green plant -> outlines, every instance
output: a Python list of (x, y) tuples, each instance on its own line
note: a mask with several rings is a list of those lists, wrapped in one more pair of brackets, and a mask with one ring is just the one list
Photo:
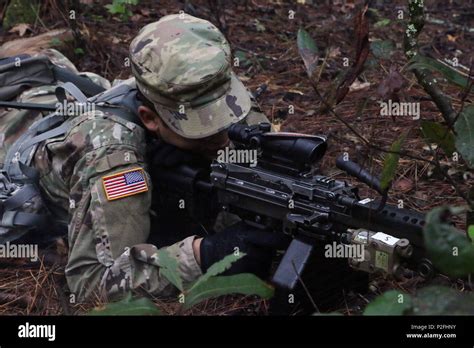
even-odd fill
[[(421, 121), (421, 129), (424, 139), (429, 145), (434, 143), (440, 147), (448, 157), (452, 156), (457, 150), (470, 170), (474, 169), (474, 104), (463, 105), (471, 93), (472, 77), (466, 76), (455, 69), (434, 59), (423, 56), (418, 52), (417, 38), (424, 24), (423, 9), (423, 2), (418, 0), (409, 0), (410, 21), (406, 30), (405, 46), (406, 56), (410, 58), (408, 69), (414, 72), (420, 84), (432, 98), (442, 114), (446, 124), (430, 121)], [(474, 223), (469, 217), (474, 207), (473, 195), (469, 194), (464, 197), (470, 207), (437, 207), (427, 214), (423, 235), (428, 255), (437, 269), (443, 273), (452, 277), (467, 277), (474, 273)], [(433, 315), (474, 314), (474, 293), (461, 293), (457, 290), (441, 286), (432, 286), (420, 289), (414, 296), (393, 290), (381, 295), (366, 307), (364, 315), (384, 314), (399, 315), (408, 314)], [(448, 97), (444, 95), (439, 86), (439, 81), (431, 73), (439, 74), (447, 81), (463, 89), (462, 108), (455, 112)], [(463, 234), (450, 223), (450, 217), (464, 212), (468, 210), (467, 233)], [(432, 150), (435, 160), (438, 161), (438, 154)]]
[[(474, 315), (474, 293), (463, 293), (445, 286), (430, 286), (418, 290), (415, 296), (395, 290), (386, 292), (367, 305), (363, 315)], [(474, 246), (469, 239), (449, 223), (449, 217), (453, 214), (461, 213), (464, 209), (449, 207), (437, 207), (428, 214), (424, 234), (425, 245), (429, 256), (438, 270), (453, 277), (464, 277), (474, 273)], [(474, 227), (469, 225), (469, 230)]]
[(257, 295), (263, 298), (270, 298), (274, 292), (273, 288), (252, 274), (241, 274), (229, 276), (216, 276), (231, 267), (230, 265), (246, 255), (243, 253), (229, 255), (220, 261), (212, 265), (207, 272), (194, 282), (185, 287), (179, 275), (177, 261), (169, 256), (166, 250), (159, 250), (158, 257), (162, 263), (163, 274), (181, 291), (180, 298), (183, 305), (183, 309), (187, 309), (206, 299), (233, 293), (249, 295)]
[[(214, 264), (200, 277), (195, 281), (189, 284), (184, 284), (179, 273), (177, 260), (171, 257), (165, 249), (160, 249), (157, 256), (159, 261), (161, 274), (165, 277), (181, 292), (178, 297), (183, 310), (188, 309), (207, 299), (229, 294), (257, 295), (266, 299), (273, 296), (274, 290), (272, 287), (252, 274), (240, 274), (229, 276), (217, 276), (226, 270), (236, 261), (245, 256), (245, 253), (233, 254), (229, 255)], [(110, 303), (104, 307), (93, 310), (90, 315), (160, 315), (161, 313), (153, 302), (144, 298), (132, 298), (131, 293), (127, 297), (118, 302)]]
[(84, 55), (84, 53), (85, 53), (83, 49), (79, 47), (78, 47), (74, 49), (74, 53), (77, 55)]
[(364, 315), (474, 315), (474, 295), (471, 293), (461, 293), (457, 290), (442, 286), (428, 286), (417, 291), (416, 295), (411, 295), (395, 290), (389, 291), (380, 296), (367, 305), (364, 311)]
[(391, 152), (386, 155), (384, 161), (383, 168), (380, 181), (382, 190), (388, 189), (392, 181), (395, 176), (400, 156), (399, 153), (407, 135), (407, 133), (402, 133), (398, 139), (393, 143), (390, 149)]
[[(313, 86), (318, 96), (336, 118), (343, 123), (371, 149), (386, 152), (381, 178), (381, 185), (384, 190), (389, 187), (396, 174), (399, 158), (404, 155), (411, 158), (429, 163), (441, 172), (446, 180), (453, 186), (457, 194), (467, 202), (469, 208), (440, 207), (433, 209), (427, 216), (424, 232), (424, 239), (428, 254), (437, 269), (447, 275), (454, 277), (467, 277), (474, 273), (474, 188), (468, 189), (468, 194), (441, 164), (440, 157), (444, 154), (449, 160), (458, 161), (458, 154), (466, 163), (458, 162), (464, 169), (472, 174), (474, 167), (474, 105), (468, 103), (472, 94), (473, 81), (471, 76), (464, 74), (452, 67), (435, 59), (423, 56), (419, 52), (417, 39), (424, 25), (423, 0), (408, 0), (409, 19), (405, 33), (405, 54), (409, 61), (406, 70), (413, 71), (419, 83), (435, 103), (445, 122), (422, 120), (420, 124), (423, 138), (430, 147), (430, 158), (422, 158), (401, 150), (408, 132), (402, 133), (392, 144), (389, 150), (372, 144), (342, 117), (334, 109), (334, 91), (339, 89), (344, 97), (344, 83), (334, 83), (324, 97), (316, 89), (318, 80), (314, 78), (319, 54), (315, 44), (308, 33), (302, 30), (298, 34), (298, 48)], [(368, 305), (365, 311), (365, 315), (382, 314), (400, 315), (409, 314), (473, 314), (474, 294), (462, 294), (457, 290), (444, 287), (426, 287), (418, 291), (416, 295), (412, 295), (393, 290), (383, 294)], [(357, 76), (361, 70), (356, 68), (365, 62), (367, 43), (367, 31), (362, 10), (355, 29), (358, 39), (357, 52), (352, 74), (339, 74), (351, 84), (354, 80), (345, 76)], [(370, 43), (371, 54), (377, 59), (390, 59), (396, 46), (391, 40), (380, 40)], [(461, 94), (461, 106), (458, 111), (454, 110), (451, 99), (442, 93), (440, 86), (440, 81), (446, 81), (463, 89)], [(449, 217), (467, 211), (467, 231), (466, 236), (449, 223)], [(389, 20), (380, 20), (376, 26), (384, 26), (390, 24)], [(442, 76), (436, 79), (433, 73)], [(402, 83), (396, 84), (400, 88)]]
[(113, 0), (111, 4), (104, 5), (108, 12), (114, 15), (119, 15), (121, 19), (122, 20), (126, 20), (133, 15), (132, 10), (131, 12), (130, 7), (135, 6), (138, 4), (139, 0)]
[(89, 314), (94, 316), (111, 315), (161, 315), (162, 313), (150, 299), (141, 297), (139, 298), (133, 298), (132, 294), (128, 293), (125, 298), (119, 301), (109, 303), (103, 307), (99, 307), (92, 310)]

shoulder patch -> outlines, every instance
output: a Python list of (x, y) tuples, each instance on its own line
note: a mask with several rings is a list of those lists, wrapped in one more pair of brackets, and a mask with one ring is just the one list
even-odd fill
[(114, 174), (102, 177), (102, 181), (107, 200), (110, 201), (148, 191), (148, 186), (146, 180), (146, 176), (142, 168), (136, 168), (132, 169), (126, 170)]

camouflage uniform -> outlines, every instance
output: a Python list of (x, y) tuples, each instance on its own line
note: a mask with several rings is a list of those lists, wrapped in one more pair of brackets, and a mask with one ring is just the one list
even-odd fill
[[(169, 293), (175, 290), (161, 272), (156, 246), (146, 243), (150, 233), (151, 181), (147, 172), (145, 153), (145, 129), (114, 115), (96, 110), (75, 117), (68, 132), (63, 136), (50, 139), (40, 145), (35, 155), (34, 164), (41, 174), (40, 185), (48, 206), (58, 220), (65, 221), (68, 225), (69, 254), (66, 275), (70, 291), (81, 299), (89, 297), (99, 288), (102, 294), (112, 295), (133, 289), (142, 289), (155, 295)], [(133, 73), (140, 90), (155, 106), (159, 114), (173, 131), (187, 138), (202, 138), (216, 133), (249, 115), (251, 123), (266, 120), (264, 116), (251, 110), (251, 102), (247, 90), (231, 71), (229, 45), (218, 29), (209, 22), (186, 15), (170, 15), (143, 28), (130, 46)], [(148, 188), (142, 192), (112, 200), (108, 200), (104, 178), (131, 170), (143, 170)], [(192, 247), (194, 235), (165, 248), (178, 261), (180, 273), (184, 283), (194, 281), (202, 272), (195, 259)], [(0, 114), (0, 131), (8, 146), (16, 138), (15, 134), (27, 128), (38, 114), (31, 111), (7, 111)], [(55, 102), (53, 85), (25, 91), (18, 100), (46, 103)], [(98, 82), (110, 86), (98, 76), (92, 76)]]

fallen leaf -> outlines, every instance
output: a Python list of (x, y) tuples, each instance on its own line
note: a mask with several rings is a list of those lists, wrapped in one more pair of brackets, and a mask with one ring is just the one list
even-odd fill
[(341, 11), (339, 12), (345, 13), (343, 14), (350, 12), (348, 11), (353, 11), (356, 5), (354, 1), (348, 0), (347, 0), (343, 2), (342, 5), (339, 10)]
[(355, 80), (349, 87), (349, 91), (352, 92), (365, 89), (369, 87), (371, 85), (370, 82), (360, 82), (359, 80)]
[(344, 136), (344, 138), (352, 142), (358, 144), (356, 143), (361, 143), (361, 142), (360, 138), (350, 133), (346, 133)]
[(136, 22), (140, 21), (141, 20), (143, 16), (139, 14), (135, 14), (130, 17), (131, 21)]
[(449, 34), (447, 34), (447, 37), (448, 41), (452, 42), (456, 42), (457, 38), (457, 36), (453, 36)]
[(421, 148), (426, 151), (436, 150), (438, 146), (439, 145), (433, 144), (429, 144), (431, 145), (431, 149), (429, 145), (425, 145)]
[(392, 66), (387, 76), (380, 84), (377, 89), (377, 94), (383, 99), (395, 99), (396, 95), (400, 90), (403, 86), (404, 80), (403, 76), (398, 72), (394, 66)]
[(303, 92), (296, 89), (290, 89), (287, 91), (294, 94), (298, 94), (303, 96), (304, 94)]
[(309, 33), (302, 28), (299, 28), (297, 36), (297, 44), (299, 53), (303, 60), (308, 76), (311, 78), (317, 66), (318, 62), (319, 55), (317, 46), (315, 42), (312, 38)]
[(340, 48), (338, 47), (334, 48), (332, 47), (329, 49), (328, 58), (334, 58), (338, 57), (341, 53)]
[(257, 19), (254, 19), (254, 23), (255, 27), (258, 32), (264, 32), (266, 29), (264, 25)]
[(24, 36), (27, 30), (31, 31), (31, 27), (30, 24), (23, 23), (19, 23), (21, 24), (18, 24), (9, 30), (10, 33), (15, 33), (16, 31), (19, 35), (20, 36)]
[(141, 9), (140, 12), (142, 15), (148, 17), (151, 13), (152, 12), (148, 9)]
[(460, 172), (458, 170), (454, 168), (450, 168), (451, 169), (448, 169), (447, 173), (450, 177), (451, 176), (455, 175)]
[(392, 186), (392, 189), (398, 191), (402, 193), (404, 193), (408, 192), (412, 190), (414, 186), (414, 184), (413, 180), (406, 178), (401, 178), (397, 180), (396, 180)]
[(414, 194), (414, 196), (418, 199), (422, 200), (423, 201), (427, 201), (429, 200), (429, 196), (427, 194), (423, 193), (420, 191), (416, 191)]
[(251, 79), (249, 77), (245, 76), (241, 75), (243, 76), (239, 76), (239, 79), (244, 82), (250, 81)]

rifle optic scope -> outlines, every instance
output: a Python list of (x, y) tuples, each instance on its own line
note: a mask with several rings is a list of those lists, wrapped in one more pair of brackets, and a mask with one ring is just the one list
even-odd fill
[(230, 126), (228, 130), (228, 136), (237, 146), (242, 145), (247, 148), (262, 150), (261, 158), (272, 158), (288, 165), (291, 164), (298, 167), (294, 169), (301, 169), (309, 166), (320, 160), (324, 155), (327, 148), (326, 138), (322, 136), (307, 135), (298, 133), (276, 132), (271, 132), (271, 125), (268, 123), (262, 123), (251, 126), (237, 123)]

